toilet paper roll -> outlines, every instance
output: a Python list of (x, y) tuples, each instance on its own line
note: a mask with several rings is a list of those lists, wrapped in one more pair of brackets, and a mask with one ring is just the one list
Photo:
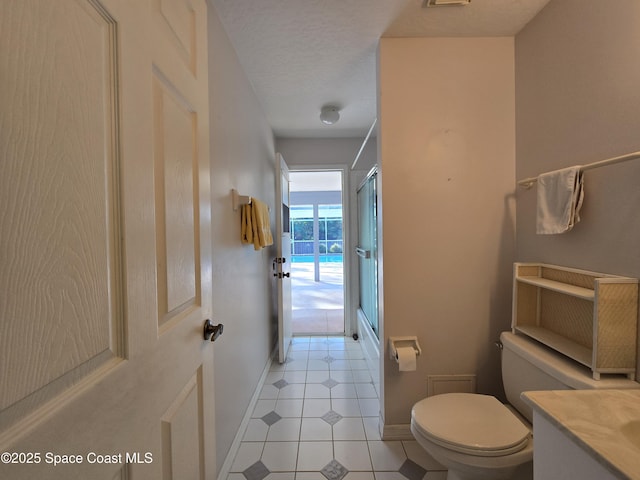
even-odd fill
[(416, 353), (415, 349), (411, 346), (408, 347), (398, 347), (396, 351), (397, 351), (397, 361), (399, 365), (399, 371), (416, 371)]

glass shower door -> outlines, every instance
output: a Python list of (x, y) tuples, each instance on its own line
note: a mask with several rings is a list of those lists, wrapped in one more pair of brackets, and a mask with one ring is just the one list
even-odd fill
[(358, 208), (359, 239), (356, 251), (359, 257), (359, 267), (360, 309), (369, 322), (374, 333), (379, 337), (378, 326), (377, 245), (377, 200), (376, 189), (377, 169), (374, 168), (361, 185), (357, 192)]

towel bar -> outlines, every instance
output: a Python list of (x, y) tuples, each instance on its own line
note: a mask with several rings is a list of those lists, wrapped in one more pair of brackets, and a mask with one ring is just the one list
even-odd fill
[(240, 206), (245, 205), (251, 204), (251, 196), (249, 196), (239, 195), (237, 191), (233, 188), (231, 192), (232, 194), (232, 199), (233, 211), (237, 211)]
[[(628, 154), (603, 160), (595, 162), (582, 166), (582, 171), (598, 168), (602, 166), (610, 165), (623, 162), (630, 160), (636, 159), (640, 159), (640, 152), (635, 152)], [(537, 177), (531, 177), (518, 181), (517, 184), (526, 188), (531, 188), (533, 184), (537, 182)]]

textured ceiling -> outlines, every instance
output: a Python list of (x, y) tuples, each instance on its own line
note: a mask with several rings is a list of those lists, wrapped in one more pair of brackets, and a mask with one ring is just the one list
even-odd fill
[[(550, 0), (473, 0), (469, 6), (422, 8), (422, 0), (211, 0), (234, 47), (241, 63), (263, 107), (267, 118), (277, 137), (364, 137), (376, 117), (376, 52), (379, 38), (383, 36), (403, 37), (450, 36), (513, 36)], [(332, 126), (323, 125), (319, 119), (320, 108), (326, 104), (336, 104), (340, 109), (341, 120)]]

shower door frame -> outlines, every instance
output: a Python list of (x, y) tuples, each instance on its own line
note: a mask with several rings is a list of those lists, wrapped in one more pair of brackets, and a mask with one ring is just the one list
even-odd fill
[(380, 342), (381, 332), (380, 304), (379, 295), (380, 290), (379, 279), (379, 265), (378, 250), (379, 246), (378, 223), (379, 218), (378, 203), (378, 180), (379, 170), (377, 166), (374, 166), (359, 184), (356, 190), (356, 215), (358, 230), (358, 235), (356, 239), (356, 246), (360, 248), (360, 204), (358, 198), (359, 193), (365, 186), (369, 182), (373, 179), (374, 207), (376, 211), (372, 219), (374, 229), (372, 241), (375, 248), (369, 253), (374, 263), (375, 268), (374, 275), (374, 291), (372, 293), (372, 298), (375, 303), (376, 323), (375, 328), (364, 309), (361, 308), (362, 300), (362, 290), (363, 284), (361, 276), (360, 256), (357, 257), (358, 265), (358, 301), (356, 307), (356, 311), (361, 310), (363, 315), (373, 332)]

